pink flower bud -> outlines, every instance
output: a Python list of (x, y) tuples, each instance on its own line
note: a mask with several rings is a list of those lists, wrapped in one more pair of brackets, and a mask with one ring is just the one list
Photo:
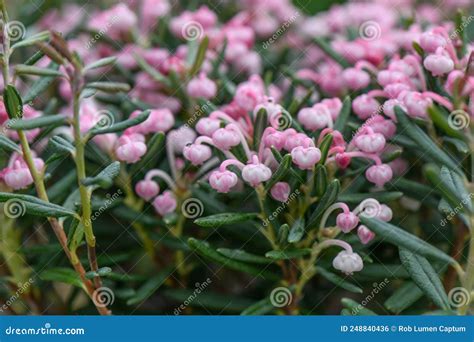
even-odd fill
[(443, 48), (445, 47), (447, 43), (444, 37), (441, 35), (430, 32), (425, 32), (421, 35), (420, 40), (420, 46), (428, 53), (435, 53), (439, 47)]
[(365, 174), (367, 179), (368, 180), (373, 183), (379, 187), (382, 187), (383, 185), (391, 180), (393, 176), (393, 174), (392, 170), (389, 165), (385, 164), (382, 164), (378, 165), (374, 165), (368, 168)]
[(367, 134), (361, 134), (357, 136), (354, 140), (355, 146), (364, 152), (369, 153), (378, 153), (384, 150), (386, 141), (383, 135), (379, 133), (371, 133)]
[[(147, 120), (138, 126), (142, 128), (142, 133), (145, 134), (161, 132), (166, 132), (172, 128), (175, 122), (174, 116), (170, 110), (166, 108), (162, 109), (156, 109), (151, 111), (149, 116)], [(131, 117), (140, 113), (140, 111), (132, 113)]]
[(200, 165), (210, 158), (212, 154), (211, 148), (209, 146), (200, 144), (192, 144), (184, 147), (183, 152), (184, 157), (190, 161), (193, 165)]
[(309, 147), (305, 148), (305, 147), (300, 146), (294, 148), (291, 152), (292, 159), (295, 164), (301, 169), (312, 169), (317, 162), (321, 159), (321, 152), (318, 148), (314, 147)]
[(220, 128), (220, 121), (216, 119), (208, 118), (203, 118), (198, 121), (196, 125), (196, 129), (199, 134), (211, 137), (214, 132)]
[(340, 111), (342, 108), (342, 102), (339, 98), (335, 98), (323, 99), (320, 103), (326, 106), (326, 107), (329, 111), (332, 119), (336, 120), (339, 115)]
[(236, 185), (238, 181), (238, 176), (233, 173), (227, 170), (222, 172), (222, 171), (213, 171), (209, 178), (209, 182), (212, 188), (221, 193), (226, 193), (230, 191), (230, 189)]
[(153, 202), (153, 205), (156, 211), (162, 216), (164, 216), (172, 212), (176, 209), (177, 205), (177, 202), (173, 192), (169, 191), (165, 191), (162, 195), (156, 197)]
[(133, 134), (129, 135), (124, 135), (118, 139), (118, 145), (115, 150), (115, 153), (118, 160), (123, 161), (127, 163), (135, 163), (140, 160), (142, 156), (146, 153), (147, 149), (145, 142), (145, 138), (140, 134)]
[(325, 105), (321, 104), (317, 104), (312, 107), (306, 108), (301, 109), (298, 114), (298, 121), (307, 129), (313, 131), (327, 127), (331, 119), (331, 115), (329, 109)]
[(351, 161), (351, 157), (345, 153), (339, 153), (335, 155), (335, 160), (338, 166), (343, 169), (347, 168), (350, 165)]
[(374, 233), (370, 230), (364, 225), (360, 225), (357, 231), (357, 234), (360, 240), (364, 245), (368, 243), (375, 237), (375, 233)]
[(379, 210), (377, 214), (377, 218), (383, 221), (388, 222), (392, 219), (393, 215), (391, 208), (384, 204), (382, 204), (379, 209)]
[(432, 104), (432, 100), (429, 98), (418, 92), (407, 92), (402, 98), (404, 105), (407, 109), (407, 114), (413, 117), (427, 118), (427, 110)]
[(336, 226), (340, 228), (342, 232), (347, 233), (354, 229), (358, 224), (359, 220), (358, 216), (351, 212), (344, 212), (339, 214), (336, 218)]
[(411, 86), (405, 83), (393, 83), (384, 87), (384, 91), (388, 96), (388, 97), (393, 99), (398, 97), (404, 92), (411, 91)]
[(190, 80), (187, 86), (187, 92), (191, 97), (195, 98), (199, 98), (210, 99), (216, 96), (217, 91), (217, 87), (214, 81), (210, 80), (203, 72), (199, 76)]
[(454, 69), (454, 64), (453, 60), (449, 57), (442, 54), (433, 54), (426, 57), (423, 64), (427, 70), (431, 71), (433, 76), (441, 76), (450, 72)]
[(142, 180), (137, 183), (135, 187), (135, 192), (142, 198), (147, 201), (151, 200), (153, 198), (158, 195), (160, 189), (158, 184), (155, 181), (151, 180)]
[(333, 267), (338, 270), (350, 276), (353, 272), (361, 271), (363, 268), (363, 262), (360, 256), (356, 253), (343, 250), (337, 255), (333, 261)]
[(272, 187), (270, 192), (272, 197), (276, 200), (281, 202), (285, 202), (287, 201), (289, 197), (290, 191), (291, 190), (289, 184), (286, 182), (278, 182)]
[(362, 70), (361, 70), (354, 68), (349, 68), (345, 70), (344, 70), (342, 74), (342, 77), (347, 87), (352, 90), (357, 90), (362, 89), (366, 87), (370, 84), (370, 77), (368, 73)]
[[(7, 168), (2, 172), (4, 181), (6, 185), (15, 190), (23, 189), (26, 188), (33, 183), (33, 178), (31, 174), (25, 161), (21, 159), (17, 159), (13, 164), (12, 168)], [(44, 163), (42, 159), (36, 157), (34, 160), (35, 167), (38, 172), (42, 172), (44, 167)]]
[(247, 111), (253, 111), (256, 106), (264, 102), (264, 92), (263, 85), (258, 82), (252, 82), (251, 81), (242, 83), (237, 87), (236, 92), (234, 98), (235, 101), (239, 106)]
[(309, 147), (313, 145), (313, 142), (306, 134), (302, 133), (294, 133), (296, 134), (292, 134), (286, 135), (285, 144), (285, 148), (286, 150), (291, 152), (294, 148), (299, 147), (305, 147), (305, 148)]
[(402, 83), (406, 83), (409, 79), (405, 73), (398, 71), (387, 70), (383, 70), (379, 72), (377, 76), (377, 80), (380, 85), (384, 87), (390, 85), (388, 84)]
[(213, 142), (219, 149), (224, 150), (228, 150), (233, 147), (239, 145), (240, 141), (240, 137), (239, 137), (238, 133), (233, 130), (226, 128), (221, 128), (217, 130), (212, 134), (212, 138)]
[(355, 98), (352, 104), (352, 107), (357, 116), (361, 119), (364, 120), (377, 113), (380, 105), (378, 101), (373, 98), (369, 96), (364, 94)]
[(396, 126), (392, 120), (388, 120), (384, 119), (384, 117), (380, 115), (376, 115), (368, 120), (366, 123), (367, 123), (367, 127), (370, 127), (375, 133), (379, 133), (383, 135), (386, 139), (392, 138), (395, 135), (396, 131)]
[(176, 129), (169, 132), (167, 137), (169, 145), (171, 143), (172, 148), (175, 153), (181, 153), (186, 145), (193, 143), (196, 137), (196, 134), (194, 130), (186, 126), (182, 126), (178, 129)]
[(383, 106), (383, 111), (385, 115), (389, 117), (396, 122), (396, 117), (394, 108), (397, 106), (401, 107), (404, 111), (407, 111), (406, 107), (404, 105), (400, 100), (396, 99), (390, 99), (385, 102)]
[(242, 170), (242, 178), (247, 182), (254, 187), (258, 186), (261, 183), (266, 181), (270, 179), (272, 174), (271, 170), (263, 164), (259, 163), (253, 163), (244, 166)]
[(280, 150), (285, 146), (286, 136), (283, 132), (277, 131), (274, 132), (266, 135), (264, 141), (265, 145), (269, 147), (275, 147), (275, 149)]

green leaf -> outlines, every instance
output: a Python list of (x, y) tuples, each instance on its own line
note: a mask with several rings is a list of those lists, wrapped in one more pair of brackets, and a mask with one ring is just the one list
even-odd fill
[(338, 196), (338, 201), (353, 204), (357, 204), (368, 198), (373, 198), (381, 202), (388, 202), (399, 199), (403, 196), (402, 192), (395, 191), (393, 192), (383, 192), (361, 193), (343, 193)]
[(318, 165), (316, 166), (315, 177), (315, 191), (317, 196), (319, 197), (323, 196), (327, 189), (328, 183), (328, 176), (326, 167), (323, 165)]
[(83, 185), (87, 186), (91, 186), (100, 187), (105, 189), (110, 188), (113, 184), (115, 178), (119, 175), (120, 171), (120, 166), (121, 168), (120, 162), (116, 161), (109, 165), (96, 176), (94, 177), (89, 177), (83, 180)]
[(142, 70), (148, 74), (156, 81), (162, 84), (166, 86), (164, 87), (170, 88), (171, 86), (171, 81), (157, 70), (150, 65), (141, 57), (137, 55), (134, 55), (135, 59), (136, 59), (137, 63)]
[(436, 272), (430, 264), (427, 259), (419, 255), (413, 253), (405, 249), (401, 248), (399, 251), (401, 261), (405, 268), (410, 274), (413, 280), (436, 305), (445, 310), (449, 310), (450, 308), (449, 301), (442, 284)]
[(146, 282), (138, 289), (133, 297), (128, 300), (126, 304), (129, 305), (141, 304), (154, 294), (163, 284), (166, 280), (172, 273), (172, 268), (170, 267), (159, 272), (159, 273), (152, 277)]
[(426, 177), (441, 193), (446, 200), (452, 207), (462, 211), (466, 208), (468, 212), (473, 212), (472, 201), (472, 195), (467, 191), (461, 178), (456, 173), (452, 172), (444, 166), (440, 169), (433, 164), (429, 164), (424, 167), (424, 172)]
[(151, 110), (146, 110), (141, 113), (135, 117), (123, 121), (116, 124), (112, 124), (111, 126), (103, 128), (99, 127), (93, 128), (88, 132), (91, 138), (97, 135), (111, 133), (120, 132), (126, 130), (127, 128), (135, 126), (147, 120), (150, 114)]
[(190, 77), (192, 77), (198, 73), (204, 61), (207, 49), (209, 43), (209, 39), (208, 37), (204, 37), (200, 43), (195, 58), (194, 62), (189, 72)]
[(410, 307), (423, 296), (423, 292), (415, 283), (411, 282), (405, 282), (402, 286), (395, 291), (384, 303), (384, 306), (393, 313), (398, 314)]
[(351, 64), (332, 48), (329, 43), (324, 40), (323, 38), (317, 37), (313, 39), (314, 43), (333, 60), (344, 68), (348, 68), (352, 65)]
[(202, 227), (207, 227), (216, 228), (225, 225), (229, 225), (244, 222), (258, 218), (258, 213), (220, 213), (222, 214), (217, 214), (205, 217), (200, 217), (193, 222)]
[(305, 227), (304, 220), (303, 218), (298, 218), (293, 224), (289, 232), (288, 239), (286, 240), (290, 243), (296, 243), (300, 241), (304, 235), (305, 231)]
[(47, 281), (60, 282), (73, 285), (83, 289), (83, 284), (79, 277), (75, 271), (69, 268), (61, 267), (56, 268), (51, 268), (41, 272), (39, 276), (41, 280)]
[[(24, 103), (29, 103), (39, 96), (40, 94), (48, 88), (55, 79), (55, 77), (47, 76), (49, 77), (42, 77), (34, 82), (29, 89), (28, 93), (25, 95), (24, 99)], [(53, 62), (51, 62), (48, 66), (49, 69), (53, 70), (57, 70), (59, 69), (59, 65)]]
[(255, 276), (275, 280), (279, 278), (273, 274), (269, 272), (251, 265), (238, 261), (229, 258), (223, 255), (212, 248), (210, 246), (206, 241), (199, 240), (192, 238), (188, 238), (188, 245), (196, 252), (206, 258), (217, 263), (221, 264), (225, 267), (239, 271), (251, 274)]
[(0, 148), (8, 152), (16, 152), (20, 154), (22, 153), (22, 151), (20, 147), (14, 142), (5, 136), (4, 135), (0, 135)]
[(72, 253), (76, 253), (78, 247), (82, 244), (84, 237), (84, 227), (81, 221), (77, 219), (73, 219), (69, 228), (68, 238), (69, 244), (69, 249), (70, 249)]
[(6, 122), (6, 126), (10, 129), (15, 130), (30, 130), (38, 128), (49, 127), (54, 127), (62, 125), (66, 123), (67, 119), (64, 115), (58, 114), (56, 115), (51, 115), (43, 116), (31, 119), (11, 119)]
[(438, 147), (426, 133), (411, 120), (408, 117), (404, 111), (399, 106), (395, 106), (395, 111), (398, 121), (403, 131), (417, 146), (417, 148), (423, 152), (421, 157), (428, 161), (435, 161), (441, 165), (445, 165), (451, 169), (459, 172), (459, 167), (447, 154)]
[(289, 229), (289, 225), (285, 223), (286, 224), (281, 225), (278, 231), (278, 240), (280, 244), (281, 245), (285, 245), (287, 242), (288, 237), (290, 228)]
[(269, 191), (274, 185), (285, 177), (289, 171), (291, 166), (292, 160), (291, 155), (288, 154), (284, 156), (277, 169), (273, 174), (271, 178), (267, 183), (265, 186), (265, 191)]
[(363, 290), (359, 287), (347, 281), (343, 278), (321, 267), (316, 267), (317, 272), (324, 278), (337, 286), (354, 293), (363, 293)]
[(20, 40), (12, 45), (11, 48), (12, 51), (20, 47), (28, 46), (33, 45), (39, 42), (44, 41), (49, 39), (50, 35), (49, 31), (43, 31), (24, 39)]
[(321, 198), (320, 198), (316, 208), (311, 215), (308, 221), (307, 226), (312, 227), (316, 226), (319, 222), (320, 219), (324, 213), (337, 199), (339, 194), (340, 188), (340, 184), (339, 180), (335, 179), (328, 185), (327, 190)]
[(70, 141), (60, 136), (54, 136), (49, 140), (49, 144), (54, 152), (57, 152), (61, 154), (70, 154), (74, 155), (75, 153), (75, 148)]
[(346, 127), (347, 121), (350, 115), (352, 106), (351, 103), (351, 98), (348, 96), (346, 96), (343, 102), (343, 105), (334, 125), (334, 129), (343, 132), (345, 127)]
[(413, 235), (398, 227), (386, 222), (377, 219), (361, 216), (360, 218), (361, 222), (374, 232), (385, 240), (399, 247), (401, 247), (423, 256), (440, 260), (451, 264), (455, 263), (455, 260), (445, 253), (423, 240), (414, 235)]
[(254, 149), (256, 151), (258, 151), (264, 131), (267, 126), (268, 120), (268, 116), (266, 111), (263, 107), (257, 112), (254, 125), (254, 137), (253, 135)]
[(52, 77), (65, 76), (59, 71), (54, 69), (46, 68), (42, 68), (34, 66), (30, 66), (20, 64), (15, 66), (15, 73), (18, 75), (28, 75)]
[(33, 196), (27, 195), (8, 193), (0, 192), (0, 203), (6, 202), (5, 206), (9, 206), (3, 209), (6, 210), (16, 210), (15, 213), (21, 212), (26, 213), (33, 215), (47, 217), (53, 217), (76, 216), (76, 213), (58, 205), (52, 203), (46, 202)]
[(306, 256), (310, 254), (311, 254), (311, 248), (304, 248), (302, 249), (296, 249), (280, 250), (276, 250), (270, 251), (265, 254), (266, 257), (269, 258), (276, 260), (285, 260), (299, 258)]
[(15, 87), (11, 85), (7, 85), (5, 88), (3, 93), (4, 105), (10, 119), (20, 119), (23, 115), (23, 103), (21, 97), (19, 93)]
[(103, 58), (91, 63), (84, 67), (83, 71), (86, 72), (95, 69), (100, 68), (111, 65), (115, 64), (117, 60), (117, 57), (105, 57), (107, 58)]
[(317, 163), (320, 165), (324, 165), (326, 161), (329, 151), (330, 148), (333, 141), (333, 137), (331, 134), (327, 134), (323, 139), (323, 140), (320, 145), (319, 148), (321, 152), (321, 158), (319, 162)]
[(239, 261), (251, 263), (262, 264), (268, 264), (274, 262), (274, 260), (265, 257), (250, 253), (240, 249), (236, 249), (218, 248), (217, 251), (218, 252), (226, 257)]
[(114, 82), (92, 82), (87, 84), (86, 85), (86, 89), (92, 89), (101, 91), (107, 93), (128, 92), (130, 89), (130, 85), (126, 83)]
[(436, 106), (430, 106), (427, 111), (429, 116), (436, 127), (437, 127), (445, 133), (452, 137), (457, 138), (463, 140), (465, 138), (461, 131), (455, 129), (449, 124), (448, 119)]

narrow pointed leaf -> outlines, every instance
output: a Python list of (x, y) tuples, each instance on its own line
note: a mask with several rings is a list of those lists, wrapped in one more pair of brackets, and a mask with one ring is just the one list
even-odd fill
[(32, 130), (32, 129), (48, 127), (48, 128), (62, 125), (66, 123), (67, 119), (64, 115), (58, 114), (56, 115), (51, 115), (43, 116), (32, 119), (11, 119), (6, 122), (6, 126), (10, 129), (15, 130)]
[(257, 213), (222, 213), (196, 219), (194, 222), (198, 225), (204, 227), (210, 227), (214, 228), (219, 227), (223, 225), (229, 225), (249, 221), (259, 217)]

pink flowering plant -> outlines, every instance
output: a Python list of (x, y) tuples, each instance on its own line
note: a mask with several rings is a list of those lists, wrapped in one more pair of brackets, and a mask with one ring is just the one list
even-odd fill
[(286, 0), (246, 1), (185, 5), (169, 0), (130, 0), (113, 5), (65, 3), (56, 8), (44, 8), (42, 16), (29, 16), (0, 0), (1, 18), (0, 185), (0, 247), (2, 312), (13, 314), (289, 314), (461, 314), (474, 314), (474, 129), (474, 58), (472, 1), (452, 0), (437, 4), (408, 0), (351, 1), (314, 13), (307, 2), (297, 6)]

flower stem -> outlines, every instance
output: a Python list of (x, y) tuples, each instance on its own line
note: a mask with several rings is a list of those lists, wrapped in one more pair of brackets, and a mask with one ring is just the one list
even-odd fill
[[(93, 232), (92, 222), (91, 217), (92, 213), (91, 204), (91, 191), (82, 183), (86, 177), (85, 158), (85, 141), (82, 137), (80, 129), (79, 107), (80, 105), (80, 89), (75, 88), (73, 103), (73, 120), (74, 136), (76, 149), (75, 162), (77, 171), (78, 183), (82, 208), (82, 219), (87, 245), (89, 262), (92, 272), (98, 272), (98, 264), (96, 254), (96, 239)], [(97, 288), (103, 286), (99, 275), (94, 278), (94, 283)]]

